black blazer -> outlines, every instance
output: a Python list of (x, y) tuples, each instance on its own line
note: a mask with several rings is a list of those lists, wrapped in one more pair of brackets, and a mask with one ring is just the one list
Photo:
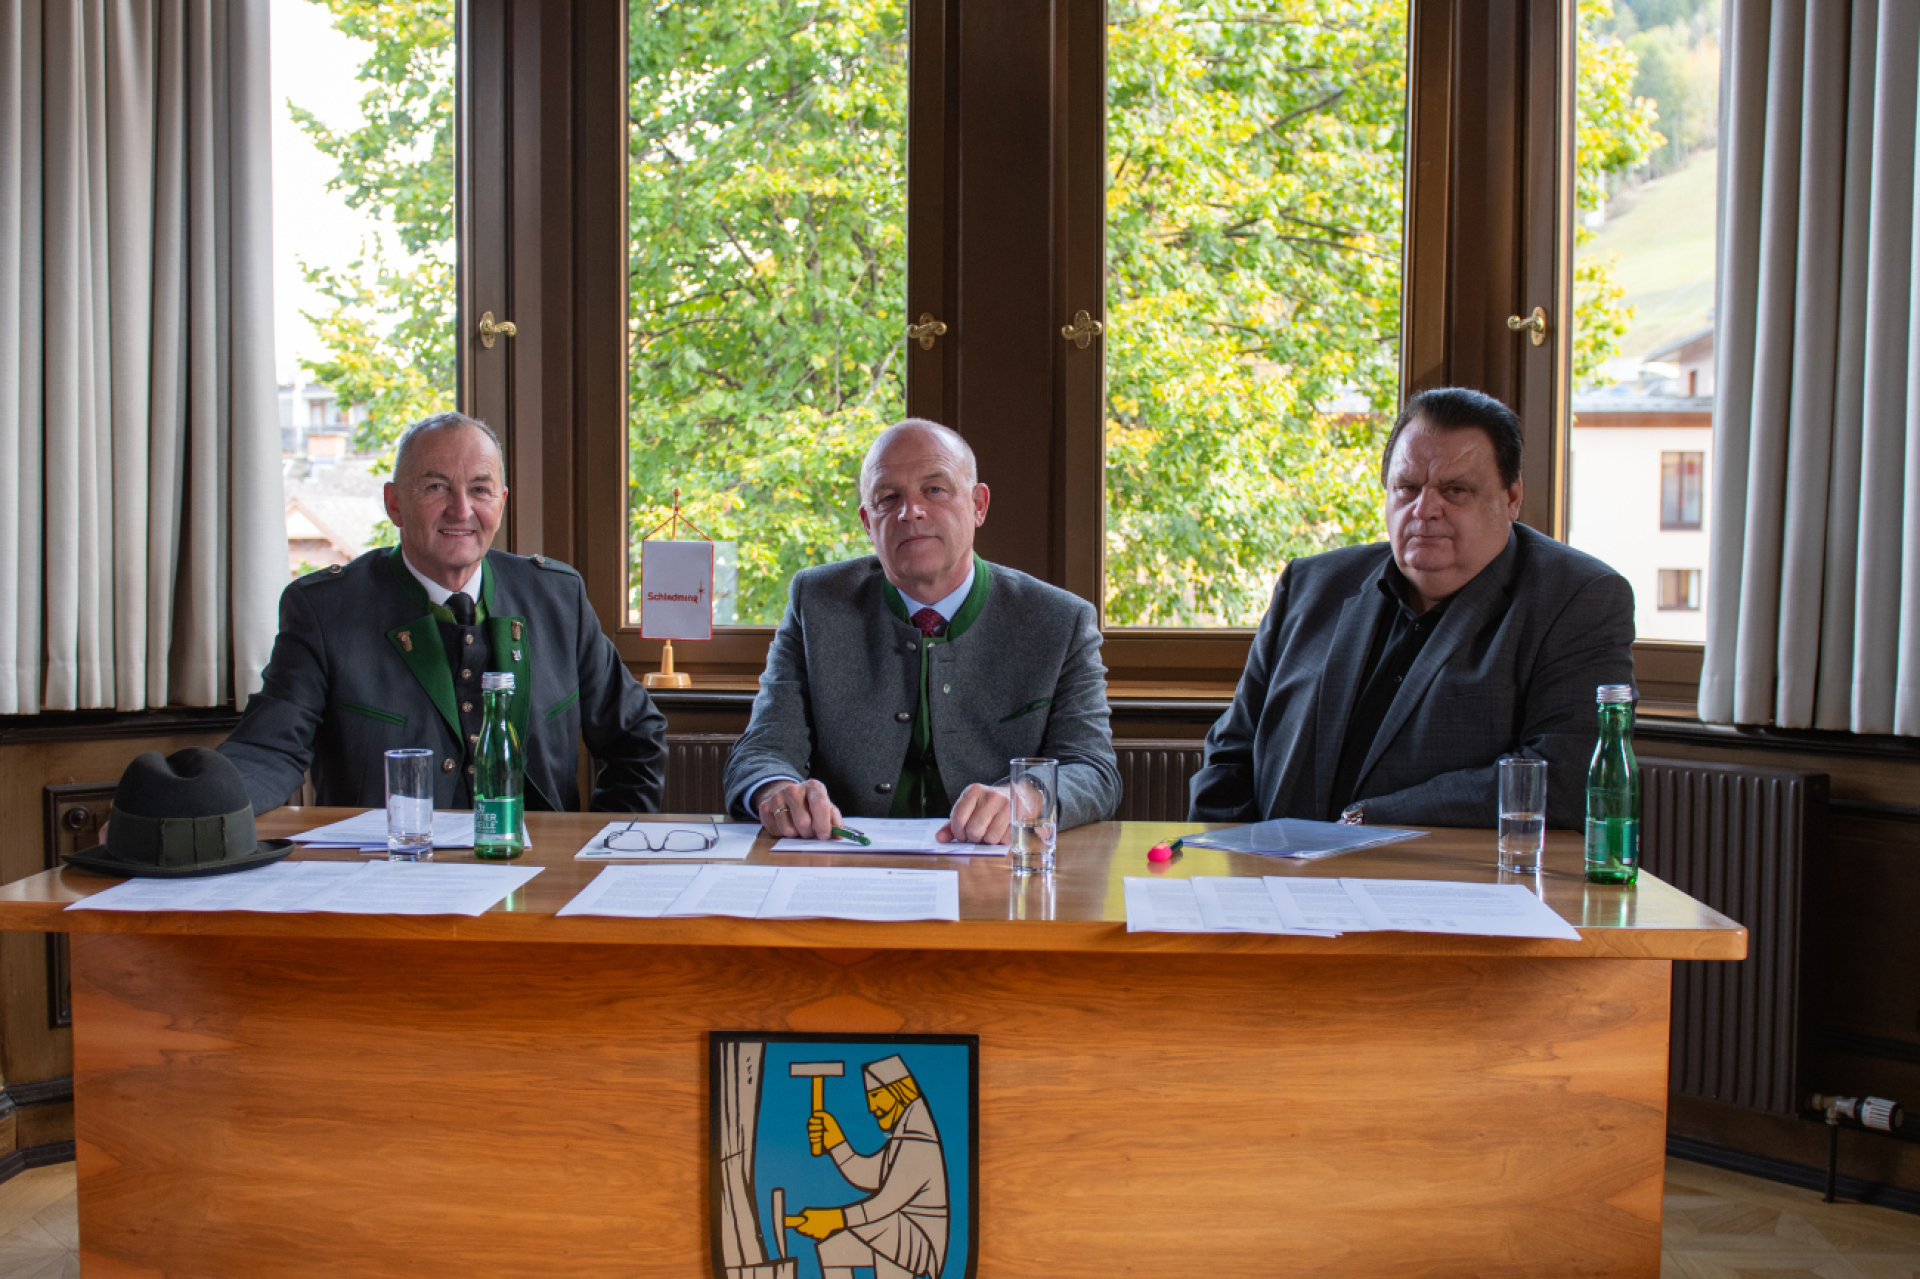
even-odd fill
[[(376, 549), (347, 564), (302, 577), (284, 589), (280, 604), (280, 627), (260, 691), (252, 696), (240, 723), (219, 750), (238, 765), (258, 814), (283, 805), (310, 768), (318, 804), (377, 809), (385, 804), (384, 751), (425, 746), (437, 751), (435, 807), (450, 808), (468, 758), (443, 644), (424, 591), (391, 549)], [(612, 643), (601, 630), (577, 571), (548, 557), (527, 558), (490, 550), (483, 592), (493, 669), (516, 671), (516, 691), (509, 710), (525, 752), (527, 808), (565, 811), (580, 808), (577, 766), (581, 738), (600, 767), (590, 807), (617, 812), (657, 812), (664, 783), (665, 717), (623, 665)]]
[[(1633, 601), (1630, 585), (1603, 562), (1517, 524), (1503, 553), (1456, 595), (1398, 691), (1362, 766), (1356, 796), (1371, 823), (1493, 828), (1497, 820), (1497, 758), (1517, 753), (1549, 760), (1548, 822), (1558, 828), (1583, 824), (1585, 776), (1597, 737), (1596, 686), (1632, 682)], [(1379, 542), (1295, 560), (1282, 572), (1231, 706), (1207, 737), (1205, 764), (1190, 785), (1192, 821), (1247, 821), (1285, 817), (1326, 819), (1346, 724), (1359, 690), (1371, 636), (1394, 603), (1377, 587), (1392, 557), (1389, 545)]]

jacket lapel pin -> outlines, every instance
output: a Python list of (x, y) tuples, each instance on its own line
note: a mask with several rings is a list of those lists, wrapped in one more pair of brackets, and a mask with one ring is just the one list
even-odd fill
[(410, 632), (400, 632), (398, 638), (404, 651), (409, 653), (413, 650), (413, 645)]
[(511, 634), (513, 641), (519, 641), (522, 637), (522, 631), (523, 623), (518, 620), (511, 621)]
[(521, 650), (515, 649), (512, 653), (512, 660), (517, 663), (522, 660), (521, 654)]

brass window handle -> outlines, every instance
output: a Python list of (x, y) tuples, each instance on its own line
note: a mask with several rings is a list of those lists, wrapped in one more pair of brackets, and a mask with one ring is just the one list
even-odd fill
[(478, 325), (478, 333), (482, 346), (487, 349), (492, 349), (498, 336), (514, 337), (517, 333), (517, 326), (511, 321), (495, 321), (493, 314), (490, 310), (483, 313)]
[(930, 350), (934, 345), (934, 338), (945, 335), (948, 331), (948, 327), (944, 322), (937, 319), (929, 312), (922, 312), (917, 323), (909, 323), (906, 327), (906, 335), (911, 340), (917, 341), (923, 350)]
[(1072, 324), (1064, 326), (1060, 330), (1062, 337), (1074, 342), (1078, 349), (1086, 349), (1093, 338), (1101, 335), (1105, 328), (1100, 321), (1092, 319), (1088, 310), (1081, 309), (1076, 312)]
[(1548, 325), (1547, 314), (1543, 307), (1536, 306), (1529, 317), (1509, 316), (1506, 322), (1510, 332), (1530, 332), (1532, 345), (1542, 346), (1546, 340)]

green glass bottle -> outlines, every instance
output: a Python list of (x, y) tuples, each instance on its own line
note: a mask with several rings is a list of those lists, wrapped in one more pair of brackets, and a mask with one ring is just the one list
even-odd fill
[(524, 851), (523, 826), (523, 755), (508, 714), (515, 682), (513, 672), (483, 672), (482, 677), (483, 719), (475, 754), (474, 794), (476, 858), (502, 860), (519, 858)]
[(1590, 883), (1622, 885), (1636, 882), (1639, 858), (1639, 784), (1632, 742), (1634, 689), (1629, 685), (1603, 685), (1597, 689), (1599, 737), (1588, 775), (1586, 791), (1585, 878)]

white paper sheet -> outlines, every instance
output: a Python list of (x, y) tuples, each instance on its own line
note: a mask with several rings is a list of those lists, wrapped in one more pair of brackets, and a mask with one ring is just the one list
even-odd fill
[(1271, 820), (1182, 836), (1184, 844), (1226, 851), (1309, 860), (1421, 837), (1428, 832), (1352, 825), (1289, 818)]
[(718, 833), (718, 840), (713, 848), (702, 851), (615, 851), (605, 847), (609, 837), (626, 831), (629, 823), (623, 820), (609, 823), (574, 855), (576, 859), (602, 861), (742, 861), (749, 855), (762, 828), (758, 823), (705, 823), (644, 822), (639, 824), (653, 843), (663, 842), (670, 831), (685, 830), (707, 835)]
[(1258, 878), (1201, 876), (1190, 879), (1201, 918), (1210, 931), (1242, 932), (1289, 935), (1335, 936), (1338, 932), (1291, 924), (1282, 916), (1264, 881)]
[[(292, 839), (301, 844), (340, 847), (385, 846), (387, 841), (387, 815), (385, 809), (376, 809), (294, 835)], [(472, 812), (436, 811), (433, 816), (433, 848), (469, 848), (474, 846), (474, 820)]]
[(269, 913), (290, 913), (311, 909), (306, 903), (337, 881), (369, 870), (369, 863), (321, 861), (302, 862), (280, 861), (250, 870), (215, 876), (180, 879), (134, 878), (67, 906), (69, 910), (172, 911), (253, 911)]
[(1348, 879), (1342, 882), (1375, 929), (1451, 934), (1580, 940), (1579, 933), (1524, 885), (1411, 880)]
[(1128, 932), (1211, 932), (1199, 908), (1191, 880), (1139, 877), (1125, 877), (1123, 883)]
[(883, 818), (858, 818), (848, 820), (846, 826), (868, 836), (872, 843), (866, 847), (844, 839), (816, 840), (784, 838), (775, 842), (772, 849), (777, 852), (878, 853), (913, 853), (958, 856), (1004, 856), (1008, 848), (1002, 844), (939, 843), (934, 835), (948, 823), (945, 818), (907, 819)]
[(337, 913), (415, 915), (456, 915), (479, 916), (541, 873), (542, 866), (497, 866), (465, 863), (375, 862), (364, 864), (361, 875), (345, 877), (312, 899), (306, 909)]
[(958, 875), (953, 870), (918, 870), (895, 868), (781, 867), (760, 910), (759, 918), (833, 918), (880, 922), (923, 920), (959, 920)]
[(556, 916), (584, 915), (632, 918), (657, 918), (663, 915), (700, 873), (702, 866), (690, 864), (670, 865), (607, 866), (573, 899), (556, 912)]
[(1353, 881), (1299, 877), (1268, 876), (1261, 881), (1283, 920), (1292, 928), (1322, 930), (1332, 933), (1373, 931), (1368, 917), (1344, 886)]
[(709, 865), (701, 866), (690, 884), (663, 914), (671, 917), (720, 915), (744, 918), (756, 918), (780, 868), (760, 865)]

